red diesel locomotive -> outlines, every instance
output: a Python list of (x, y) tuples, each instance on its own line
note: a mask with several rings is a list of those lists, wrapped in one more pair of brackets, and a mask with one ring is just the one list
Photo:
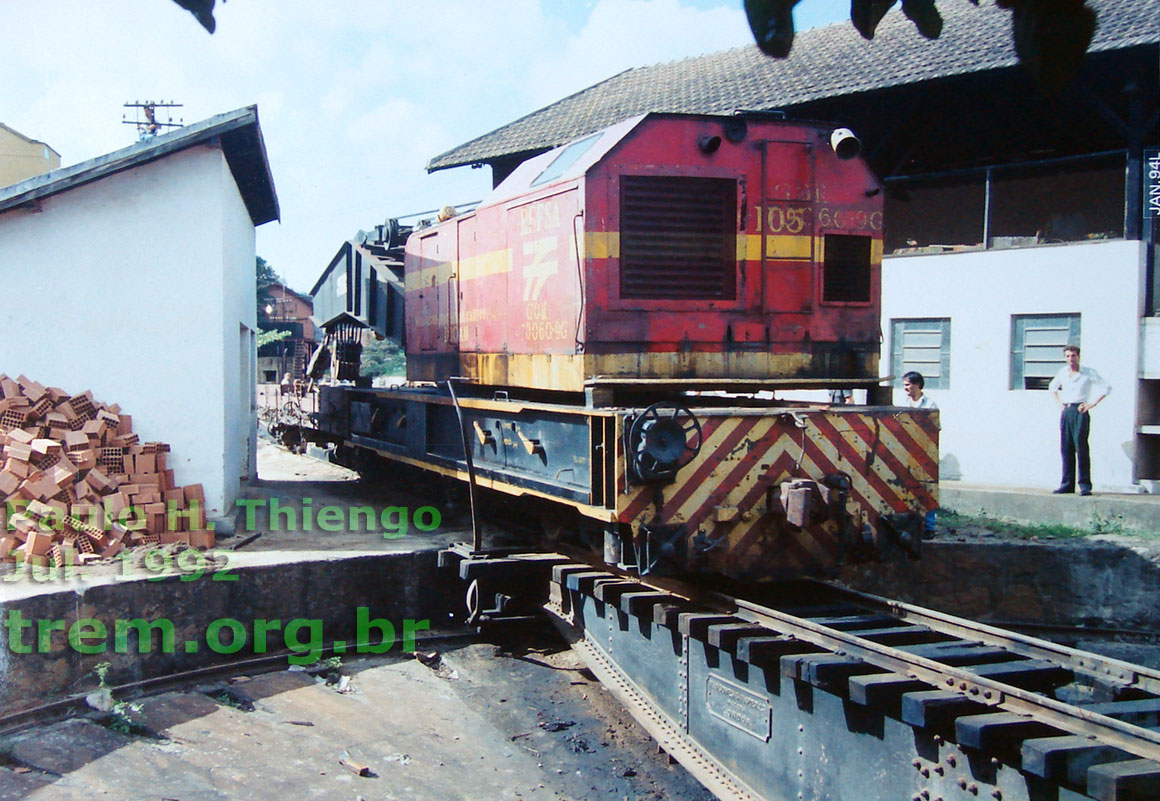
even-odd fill
[(410, 233), (402, 265), (389, 265), (389, 242), (352, 244), (328, 269), (313, 293), (333, 331), (358, 323), (405, 341), (409, 386), (383, 390), (357, 386), (323, 387), (318, 426), (351, 464), (372, 454), (506, 494), (547, 500), (603, 527), (607, 553), (646, 572), (712, 572), (738, 577), (781, 578), (825, 571), (844, 561), (918, 549), (924, 513), (937, 504), (937, 416), (925, 411), (758, 400), (770, 391), (878, 385), (882, 191), (849, 130), (758, 115), (712, 116), (649, 114), (624, 121), (523, 163), (474, 211)]
[(515, 170), (474, 213), (414, 233), (408, 242), (405, 274), (409, 379), (440, 381), (451, 375), (467, 376), (481, 384), (577, 392), (594, 387), (657, 381), (693, 389), (792, 380), (873, 379), (878, 371), (882, 198), (880, 184), (860, 158), (852, 134), (839, 130), (836, 150), (830, 144), (834, 128), (741, 117), (721, 118), (653, 114), (634, 118), (526, 162)]

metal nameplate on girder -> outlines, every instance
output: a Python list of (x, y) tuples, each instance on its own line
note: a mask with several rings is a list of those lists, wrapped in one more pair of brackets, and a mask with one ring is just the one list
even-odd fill
[(707, 679), (706, 694), (706, 707), (711, 715), (765, 742), (770, 741), (772, 725), (772, 708), (768, 699), (742, 686), (713, 675)]

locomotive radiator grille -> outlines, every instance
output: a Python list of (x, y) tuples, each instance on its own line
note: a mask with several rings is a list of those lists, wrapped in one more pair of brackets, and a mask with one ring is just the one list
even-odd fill
[(648, 299), (734, 299), (736, 290), (736, 181), (725, 179), (666, 176), (622, 176), (621, 181), (620, 262), (622, 297)]

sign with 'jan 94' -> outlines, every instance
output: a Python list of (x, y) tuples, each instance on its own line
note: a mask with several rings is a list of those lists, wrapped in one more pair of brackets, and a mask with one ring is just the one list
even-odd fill
[(1160, 149), (1150, 149), (1144, 151), (1144, 198), (1143, 208), (1144, 218), (1160, 219)]

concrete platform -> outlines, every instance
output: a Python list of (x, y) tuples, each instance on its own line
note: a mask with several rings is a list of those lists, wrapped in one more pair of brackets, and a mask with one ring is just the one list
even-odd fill
[(1084, 498), (1076, 494), (1056, 495), (1049, 490), (1029, 488), (1012, 488), (944, 481), (939, 484), (941, 507), (966, 515), (982, 515), (1030, 525), (1062, 525), (1097, 533), (1135, 532), (1160, 537), (1160, 495), (1140, 494), (1122, 494), (1098, 492)]

